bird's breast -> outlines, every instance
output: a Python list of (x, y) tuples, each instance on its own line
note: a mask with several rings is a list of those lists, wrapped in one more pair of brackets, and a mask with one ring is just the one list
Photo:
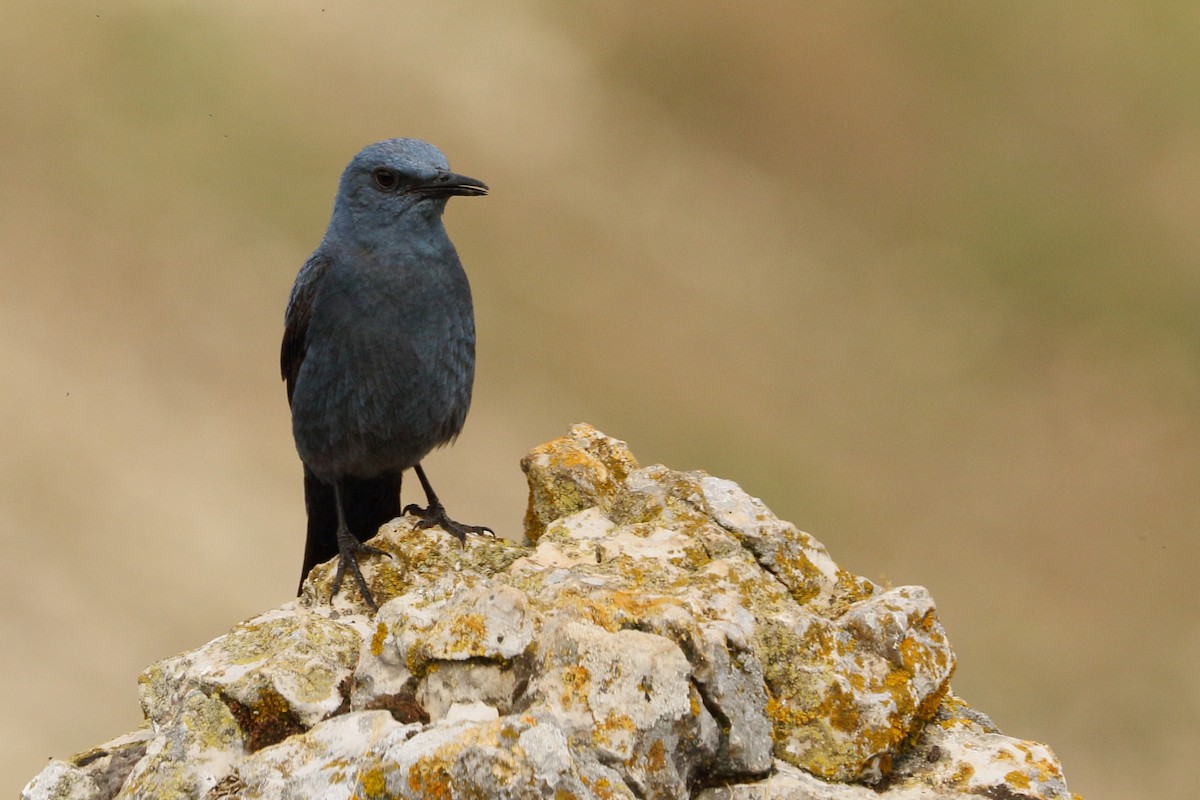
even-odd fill
[(327, 473), (365, 476), (418, 463), (430, 450), (453, 439), (462, 428), (470, 404), (474, 373), (475, 334), (470, 289), (456, 258), (453, 264), (409, 264), (389, 272), (374, 269), (328, 274), (315, 301), (306, 351), (293, 396), (293, 427), (301, 457), (315, 469)]

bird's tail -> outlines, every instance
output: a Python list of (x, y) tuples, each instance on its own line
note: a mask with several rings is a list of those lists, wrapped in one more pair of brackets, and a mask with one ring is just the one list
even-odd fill
[[(351, 533), (361, 542), (373, 537), (381, 525), (401, 515), (400, 497), (401, 473), (395, 472), (368, 479), (347, 478), (341, 481), (341, 493), (346, 521)], [(339, 555), (336, 537), (337, 512), (333, 485), (322, 481), (305, 466), (304, 473), (305, 501), (308, 519), (306, 544), (300, 586), (313, 566)]]

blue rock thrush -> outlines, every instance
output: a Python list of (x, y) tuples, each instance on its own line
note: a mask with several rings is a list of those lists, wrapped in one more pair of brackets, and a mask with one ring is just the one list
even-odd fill
[(419, 463), (432, 450), (453, 440), (463, 427), (472, 394), (475, 336), (472, 302), (467, 276), (441, 221), (448, 197), (485, 195), (485, 183), (449, 171), (447, 160), (436, 147), (416, 139), (392, 139), (368, 146), (355, 156), (343, 173), (329, 226), (321, 243), (297, 274), (286, 311), (280, 364), (291, 409), (294, 439), (303, 465), (308, 527), (301, 583), (315, 564), (339, 556), (332, 592), (336, 594), (348, 569), (368, 604), (377, 607), (357, 563), (358, 556), (387, 553), (364, 544), (382, 524), (401, 514), (400, 491), (402, 471), (413, 468), (424, 489), (428, 507), (408, 506), (402, 512), (419, 515), (421, 528), (437, 525), (464, 542), (467, 533), (491, 533), (487, 527), (462, 525), (448, 518)]

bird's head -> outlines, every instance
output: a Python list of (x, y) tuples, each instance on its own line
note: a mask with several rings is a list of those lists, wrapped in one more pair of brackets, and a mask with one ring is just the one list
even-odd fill
[(357, 154), (344, 171), (335, 203), (331, 228), (347, 225), (362, 233), (375, 229), (392, 228), (407, 221), (418, 224), (422, 221), (435, 221), (443, 212), (448, 198), (455, 195), (476, 196), (488, 194), (488, 187), (481, 181), (451, 172), (445, 156), (433, 145), (417, 139), (396, 138), (369, 145)]

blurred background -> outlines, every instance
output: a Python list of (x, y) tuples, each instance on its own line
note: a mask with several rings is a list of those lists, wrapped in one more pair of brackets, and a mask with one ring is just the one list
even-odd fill
[(302, 484), (277, 363), (283, 308), (295, 272), (322, 236), (341, 168), (363, 144), (402, 134), (436, 142), (457, 170), (490, 183), (490, 198), (452, 200), (445, 220), (473, 281), (480, 337), (473, 413), (461, 439), (425, 463), (454, 516), (518, 538), (526, 493), (517, 460), (530, 448), (585, 420), (628, 442), (640, 460), (727, 476), (826, 544), (840, 565), (877, 581), (930, 587), (959, 657), (953, 688), (1012, 735), (1051, 743), (1073, 789), (1090, 799), (1187, 796), (1200, 743), (1200, 608), (1195, 583), (1200, 555), (1200, 6), (1189, 2), (837, 3), (436, 2), (7, 2), (0, 14), (0, 590), (0, 783), (13, 794), (52, 756), (66, 757), (140, 724), (135, 677), (148, 663), (203, 643), (242, 619), (292, 598), (303, 546)]

